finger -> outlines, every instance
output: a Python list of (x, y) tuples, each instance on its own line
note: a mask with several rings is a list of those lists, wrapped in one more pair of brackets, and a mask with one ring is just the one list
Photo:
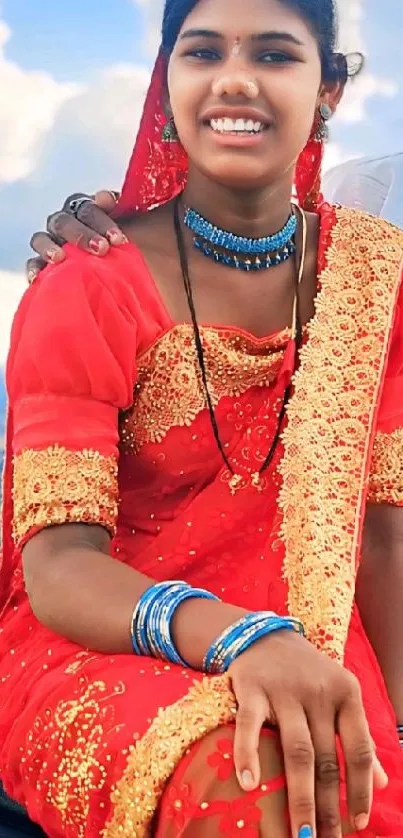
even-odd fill
[[(70, 196), (64, 204), (63, 211), (73, 216), (87, 227), (91, 229), (94, 233), (98, 234), (114, 246), (118, 246), (127, 243), (127, 238), (121, 229), (110, 217), (110, 215), (116, 207), (116, 199), (113, 193), (99, 192), (93, 199), (92, 197), (78, 194)], [(72, 212), (70, 207), (72, 201), (78, 201), (78, 211)]]
[(116, 200), (112, 197), (112, 193), (104, 193), (96, 193), (102, 196), (109, 195), (109, 201), (101, 197), (101, 206), (94, 200), (82, 203), (76, 215), (77, 219), (97, 233), (104, 237), (112, 244), (116, 246), (127, 243), (127, 238), (123, 232), (114, 221), (110, 218), (110, 214), (115, 208), (116, 204)]
[(366, 829), (368, 825), (373, 799), (374, 769), (374, 747), (362, 703), (361, 696), (358, 684), (353, 684), (351, 690), (351, 694), (340, 709), (338, 726), (346, 763), (347, 775), (348, 806), (352, 823), (357, 832)]
[(257, 788), (261, 779), (261, 770), (259, 756), (259, 746), (261, 731), (267, 715), (264, 697), (258, 695), (254, 696), (245, 692), (244, 698), (238, 689), (237, 694), (238, 706), (234, 742), (234, 761), (239, 784), (244, 791), (251, 791)]
[(53, 239), (54, 236), (62, 238), (67, 242), (72, 243), (87, 251), (100, 256), (105, 255), (109, 249), (109, 244), (106, 238), (90, 227), (86, 223), (65, 211), (61, 211), (49, 216), (47, 223), (47, 228), (48, 232)]
[(315, 795), (317, 832), (319, 837), (336, 836), (341, 838), (342, 832), (340, 805), (340, 775), (339, 764), (336, 747), (335, 713), (332, 708), (320, 707), (316, 713), (308, 716), (308, 720), (315, 753), (315, 776), (316, 780)]
[(375, 754), (374, 759), (374, 767), (373, 771), (374, 781), (374, 786), (378, 789), (383, 789), (387, 787), (389, 780), (388, 776), (377, 756)]
[(47, 263), (43, 260), (37, 257), (27, 259), (26, 266), (26, 275), (29, 286), (32, 284), (40, 272), (46, 265)]
[[(109, 216), (115, 209), (120, 197), (120, 193), (113, 190), (103, 190), (95, 193), (95, 204)], [(106, 234), (108, 239), (112, 245), (118, 245), (127, 243), (127, 239), (120, 227), (112, 222)]]
[(315, 784), (315, 769), (314, 748), (305, 712), (300, 704), (285, 703), (283, 698), (278, 708), (273, 701), (273, 708), (277, 716), (283, 749), (288, 792), (289, 809), (292, 831), (292, 835), (297, 838), (301, 835), (316, 835)]
[(100, 190), (95, 194), (94, 199), (97, 205), (108, 214), (113, 212), (120, 197), (120, 193), (116, 191), (110, 190)]
[(32, 237), (30, 243), (31, 248), (38, 254), (40, 258), (45, 264), (62, 262), (65, 258), (65, 254), (60, 244), (46, 232), (41, 231), (35, 233)]

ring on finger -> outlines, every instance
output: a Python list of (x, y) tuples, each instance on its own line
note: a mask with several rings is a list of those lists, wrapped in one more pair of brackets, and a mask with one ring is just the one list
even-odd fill
[(82, 197), (72, 199), (68, 204), (68, 208), (67, 211), (75, 217), (78, 218), (79, 211), (84, 204), (89, 203), (95, 204), (94, 199), (89, 196), (80, 196)]

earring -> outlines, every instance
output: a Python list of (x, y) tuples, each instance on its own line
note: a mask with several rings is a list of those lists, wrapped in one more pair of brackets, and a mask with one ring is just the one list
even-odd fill
[(318, 110), (318, 116), (316, 130), (316, 138), (319, 142), (323, 141), (327, 141), (329, 138), (329, 130), (327, 124), (333, 115), (333, 111), (329, 105), (325, 103), (321, 103)]
[(175, 123), (173, 116), (172, 116), (163, 127), (161, 138), (163, 143), (173, 143), (178, 142), (179, 139)]

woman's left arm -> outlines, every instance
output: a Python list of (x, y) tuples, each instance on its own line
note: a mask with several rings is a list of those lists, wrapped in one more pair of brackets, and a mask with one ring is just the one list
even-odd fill
[(380, 664), (391, 701), (396, 713), (397, 723), (403, 725), (403, 507), (384, 504), (374, 504), (370, 503), (367, 508), (364, 536), (362, 559), (357, 581), (356, 600), (365, 629)]

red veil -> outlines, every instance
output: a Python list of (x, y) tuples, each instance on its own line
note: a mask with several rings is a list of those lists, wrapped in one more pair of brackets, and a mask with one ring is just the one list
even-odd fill
[[(183, 190), (186, 184), (188, 169), (187, 155), (180, 142), (164, 142), (162, 138), (163, 129), (167, 122), (164, 106), (167, 62), (161, 50), (160, 52), (153, 73), (134, 150), (130, 161), (116, 213), (122, 215), (133, 212), (147, 211), (172, 199)], [(316, 121), (309, 140), (298, 160), (295, 173), (295, 188), (298, 203), (307, 210), (312, 210), (319, 206), (322, 201), (321, 190), (321, 170), (324, 150), (324, 146)]]

